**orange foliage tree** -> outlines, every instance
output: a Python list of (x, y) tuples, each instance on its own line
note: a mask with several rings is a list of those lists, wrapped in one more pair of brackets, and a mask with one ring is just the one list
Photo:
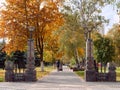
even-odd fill
[(50, 36), (51, 35), (53, 31), (57, 30), (58, 27), (62, 25), (64, 20), (63, 19), (62, 15), (59, 11), (59, 7), (60, 3), (59, 0), (6, 0), (5, 8), (0, 11), (1, 14), (0, 19), (1, 22), (0, 23), (1, 28), (0, 29), (0, 36), (1, 38), (4, 37), (8, 38), (8, 42), (5, 49), (9, 54), (11, 51), (20, 50), (26, 50), (27, 41), (29, 37), (29, 33), (28, 28), (30, 26), (34, 26), (35, 28), (35, 30), (33, 34), (35, 42), (36, 50), (39, 52), (41, 60), (43, 61), (43, 52), (44, 44)]

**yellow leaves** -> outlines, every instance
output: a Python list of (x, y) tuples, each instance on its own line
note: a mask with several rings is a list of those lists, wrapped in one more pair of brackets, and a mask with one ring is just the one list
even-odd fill
[(51, 38), (52, 32), (53, 32), (59, 28), (59, 25), (60, 27), (63, 23), (63, 19), (62, 17), (61, 19), (62, 15), (58, 10), (58, 8), (56, 4), (56, 3), (53, 2), (49, 0), (47, 1), (45, 2), (47, 2), (45, 6), (44, 4), (44, 7), (40, 10), (40, 14), (41, 18), (40, 16), (39, 20), (41, 23), (41, 25), (39, 27), (41, 28), (42, 26), (42, 29), (40, 29), (41, 34), (40, 35), (44, 36), (44, 42), (49, 42), (50, 39), (48, 38), (50, 38), (54, 40), (53, 36), (52, 38)]
[(65, 54), (62, 52), (57, 52), (56, 57), (58, 59), (63, 58), (61, 57)]
[[(12, 51), (21, 50), (21, 51), (26, 49), (26, 47), (25, 47), (27, 44), (27, 39), (23, 36), (19, 36), (16, 32), (16, 34), (13, 32), (11, 32), (11, 36), (8, 36), (8, 38), (10, 38), (8, 43), (5, 47), (5, 51), (6, 49), (7, 53), (11, 53)], [(13, 37), (13, 35), (14, 35), (14, 36)]]
[(84, 56), (84, 52), (85, 53), (83, 48), (78, 48), (78, 53), (80, 56)]
[(52, 53), (49, 51), (45, 51), (44, 54), (44, 61), (47, 62), (52, 62)]
[[(60, 2), (53, 2), (53, 0), (6, 0), (6, 9), (1, 11), (0, 12), (1, 13), (0, 20), (1, 20), (0, 25), (0, 37), (4, 37), (4, 35), (8, 38), (9, 42), (6, 46), (6, 48), (5, 50), (9, 53), (16, 50), (22, 50), (26, 48), (27, 44), (27, 40), (29, 35), (28, 30), (26, 27), (26, 25), (31, 26), (35, 26), (35, 29), (36, 27), (33, 37), (34, 35), (35, 41), (37, 37), (38, 40), (45, 39), (39, 42), (46, 42), (49, 37), (50, 36), (51, 36), (53, 31), (56, 30), (57, 30), (57, 28), (63, 24), (63, 20), (62, 15), (59, 11), (58, 9), (58, 5), (56, 5)], [(48, 2), (43, 6), (44, 7), (40, 9), (40, 5), (45, 2)]]

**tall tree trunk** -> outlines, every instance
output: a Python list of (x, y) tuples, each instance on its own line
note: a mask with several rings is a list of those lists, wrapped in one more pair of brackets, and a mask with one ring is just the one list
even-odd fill
[(44, 72), (44, 63), (45, 62), (41, 61), (41, 72)]
[[(43, 55), (44, 49), (43, 51), (44, 47), (44, 43), (43, 38), (44, 40), (44, 35), (42, 36), (41, 34), (41, 71), (44, 72), (44, 66)], [(43, 32), (43, 27), (42, 30)]]
[(41, 50), (42, 48), (41, 53), (41, 71), (44, 72), (44, 67), (43, 54), (43, 40), (41, 38), (42, 43), (42, 47)]
[[(39, 16), (37, 16), (36, 21), (36, 28), (37, 26), (36, 31), (37, 31), (36, 34), (37, 38), (36, 39), (36, 46), (38, 53), (39, 51), (40, 59), (40, 71), (44, 72), (42, 71), (44, 71), (44, 66), (43, 55), (44, 43), (43, 45), (44, 41), (43, 43), (44, 39), (43, 41), (44, 37), (43, 32), (45, 26), (41, 27), (39, 25)], [(39, 6), (39, 5), (38, 4), (38, 6)], [(39, 9), (39, 8), (38, 7), (38, 9)], [(39, 32), (39, 33), (38, 34), (38, 32)]]
[[(44, 71), (44, 67), (43, 56), (43, 47), (44, 49), (43, 44), (43, 38), (44, 38), (42, 34), (44, 33), (42, 33), (44, 29), (44, 25), (43, 27), (40, 27), (39, 22), (40, 22), (39, 19), (39, 17), (40, 19), (39, 14), (37, 14), (36, 21), (36, 37), (37, 35), (36, 42), (36, 48), (39, 53), (40, 57), (40, 71), (44, 72), (42, 71)], [(39, 11), (40, 7), (39, 9), (40, 5), (40, 4), (39, 0), (38, 0), (37, 7), (38, 13), (40, 10)], [(38, 32), (39, 32), (39, 33), (38, 34)]]
[(77, 48), (76, 48), (74, 53), (76, 64), (77, 64), (77, 68), (81, 67), (80, 66), (79, 62), (79, 58)]
[(40, 57), (40, 65), (41, 63), (40, 67), (40, 71), (44, 71), (44, 67), (43, 56), (43, 47), (44, 49), (43, 44), (43, 40), (41, 36), (40, 37), (36, 39), (36, 48), (39, 53)]

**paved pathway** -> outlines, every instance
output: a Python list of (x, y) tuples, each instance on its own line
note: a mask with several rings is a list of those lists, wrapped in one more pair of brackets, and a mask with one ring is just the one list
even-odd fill
[(30, 82), (32, 83), (28, 82), (30, 83), (26, 82), (1, 82), (0, 85), (0, 90), (120, 90), (120, 82), (86, 82), (79, 77), (71, 71), (68, 67), (64, 66), (63, 71), (61, 72), (57, 72), (56, 70), (51, 73), (50, 75), (46, 76), (40, 80), (39, 80), (36, 82)]

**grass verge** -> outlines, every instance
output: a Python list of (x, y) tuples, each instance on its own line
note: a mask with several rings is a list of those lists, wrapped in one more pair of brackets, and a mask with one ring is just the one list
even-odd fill
[(79, 76), (84, 79), (84, 71), (75, 71), (75, 73)]
[(116, 70), (116, 75), (117, 77), (116, 76), (117, 81), (120, 81), (120, 68), (119, 66)]
[(1, 69), (0, 70), (0, 82), (3, 82), (4, 80), (5, 74), (5, 70)]
[(54, 68), (53, 66), (48, 66), (43, 69), (46, 71), (42, 72), (40, 71), (40, 67), (37, 67), (36, 69), (37, 75), (37, 79), (39, 79), (46, 75), (48, 75), (52, 70), (53, 72)]

